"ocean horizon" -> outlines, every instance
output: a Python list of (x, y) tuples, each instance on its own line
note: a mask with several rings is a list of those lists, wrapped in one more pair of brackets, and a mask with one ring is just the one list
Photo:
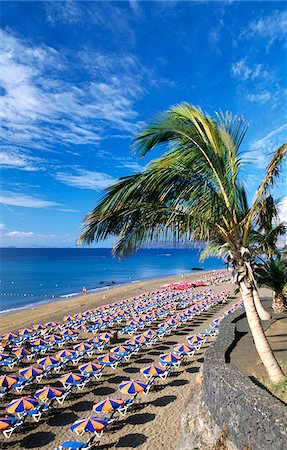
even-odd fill
[(0, 289), (0, 314), (11, 311), (79, 295), (85, 286), (89, 293), (139, 281), (175, 275), (179, 275), (197, 271), (192, 269), (210, 270), (221, 269), (225, 267), (223, 261), (217, 258), (209, 258), (203, 263), (199, 262), (199, 256), (200, 250), (196, 249), (170, 248), (154, 248), (144, 249), (127, 259), (119, 260), (113, 257), (110, 248), (1, 248)]

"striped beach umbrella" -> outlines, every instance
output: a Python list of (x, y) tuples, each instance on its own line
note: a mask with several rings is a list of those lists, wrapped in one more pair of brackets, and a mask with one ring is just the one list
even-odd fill
[(177, 364), (181, 361), (181, 357), (171, 352), (169, 352), (169, 353), (161, 355), (160, 356), (160, 362), (163, 364), (171, 364), (169, 365)]
[(100, 432), (105, 429), (108, 423), (108, 421), (104, 419), (103, 418), (90, 416), (90, 417), (82, 419), (77, 420), (70, 428), (71, 431), (77, 433), (75, 434), (81, 435), (86, 432), (94, 433), (96, 432)]
[(4, 376), (0, 376), (0, 387), (5, 388), (11, 387), (19, 381), (19, 378), (14, 376), (6, 375), (2, 375)]
[(30, 366), (30, 367), (25, 368), (20, 370), (19, 371), (20, 376), (28, 380), (34, 378), (35, 378), (43, 374), (43, 370), (42, 369)]
[(65, 322), (69, 322), (77, 320), (76, 319), (74, 316), (70, 315), (66, 316), (63, 318), (64, 323)]
[(188, 335), (187, 339), (190, 344), (198, 344), (203, 342), (204, 340), (204, 338), (198, 334), (194, 334), (189, 336)]
[(23, 347), (15, 348), (14, 347), (11, 351), (17, 358), (29, 356), (31, 355), (31, 352), (25, 348)]
[(102, 368), (103, 367), (99, 364), (91, 362), (87, 363), (86, 363), (80, 366), (79, 367), (80, 372), (83, 373), (92, 373), (100, 371)]
[(32, 328), (25, 328), (18, 331), (19, 336), (25, 336), (33, 333), (33, 332)]
[(9, 404), (6, 407), (6, 409), (9, 414), (22, 413), (26, 411), (34, 409), (35, 407), (38, 403), (34, 398), (30, 396), (26, 396), (19, 399), (14, 400)]
[(62, 360), (63, 360), (75, 357), (76, 356), (76, 352), (73, 350), (64, 349), (56, 353), (56, 357)]
[(1, 417), (0, 420), (0, 430), (3, 431), (9, 428), (13, 422), (13, 419), (8, 417)]
[(76, 352), (85, 352), (92, 351), (93, 349), (93, 347), (89, 344), (85, 342), (78, 344), (74, 346), (73, 347)]
[(138, 344), (142, 344), (148, 341), (150, 339), (143, 335), (139, 335), (134, 338), (134, 339), (137, 345)]
[(58, 364), (60, 360), (59, 359), (58, 357), (54, 355), (55, 356), (48, 356), (38, 360), (37, 363), (42, 366), (52, 366)]
[(128, 345), (132, 347), (137, 347), (139, 345), (136, 341), (135, 339), (131, 339), (126, 341), (125, 340), (125, 345)]
[(52, 321), (45, 323), (45, 326), (50, 328), (51, 327), (55, 327), (59, 325), (59, 323)]
[(146, 330), (143, 334), (143, 335), (149, 337), (147, 338), (151, 338), (157, 335), (156, 331), (152, 330)]
[(115, 347), (110, 350), (113, 353), (118, 354), (122, 356), (124, 356), (130, 353), (130, 347), (125, 345), (122, 345)]
[(45, 338), (48, 342), (52, 344), (55, 343), (56, 343), (63, 340), (63, 338), (62, 337), (55, 334), (53, 334), (45, 336)]
[(84, 380), (84, 376), (82, 375), (83, 374), (70, 372), (59, 377), (58, 380), (63, 384), (67, 384), (80, 383)]
[(104, 365), (108, 365), (115, 364), (120, 359), (110, 354), (106, 354), (104, 355), (98, 356), (97, 358), (100, 363), (100, 364)]
[(93, 411), (97, 412), (98, 413), (109, 413), (117, 409), (124, 404), (124, 401), (120, 399), (110, 398), (109, 397), (104, 400), (98, 403), (93, 406)]
[(84, 332), (87, 331), (87, 327), (85, 325), (81, 324), (79, 325), (78, 325), (72, 328), (76, 331)]
[(97, 336), (90, 338), (87, 342), (91, 344), (96, 343), (100, 343), (104, 341), (100, 340)]
[(31, 345), (34, 346), (38, 346), (36, 347), (40, 346), (49, 345), (49, 342), (47, 340), (40, 338), (35, 340), (34, 340)]
[(124, 394), (135, 395), (139, 393), (143, 392), (147, 385), (146, 381), (138, 380), (130, 379), (132, 380), (125, 381), (121, 383), (118, 387), (119, 390)]
[(67, 337), (72, 336), (76, 336), (77, 334), (76, 332), (71, 330), (72, 329), (64, 329), (66, 330), (61, 330), (60, 333), (62, 336)]
[(115, 333), (108, 331), (107, 332), (101, 333), (98, 335), (99, 339), (107, 341), (114, 337)]
[(63, 389), (47, 386), (35, 392), (34, 397), (41, 401), (45, 403), (63, 395), (64, 391)]
[(31, 326), (32, 330), (39, 331), (44, 330), (46, 328), (45, 325), (40, 324), (36, 324)]
[(177, 344), (173, 346), (174, 352), (180, 354), (189, 354), (195, 351), (195, 348), (193, 346), (184, 344)]
[(10, 332), (8, 333), (7, 333), (1, 336), (1, 339), (7, 341), (13, 340), (14, 339), (18, 337), (17, 334)]
[(165, 373), (165, 370), (160, 367), (153, 365), (151, 365), (144, 368), (141, 368), (140, 370), (143, 375), (148, 378), (155, 377), (162, 375)]

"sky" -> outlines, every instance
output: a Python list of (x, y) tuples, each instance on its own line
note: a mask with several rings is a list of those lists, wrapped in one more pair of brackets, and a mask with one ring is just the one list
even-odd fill
[[(286, 2), (237, 2), (233, 1), (219, 2), (72, 2), (16, 2), (1, 2), (0, 61), (0, 119), (1, 208), (0, 233), (2, 246), (18, 246), (73, 247), (79, 237), (82, 220), (101, 199), (101, 191), (121, 177), (142, 170), (152, 157), (140, 159), (132, 154), (130, 147), (132, 137), (148, 120), (171, 106), (185, 101), (198, 106), (211, 115), (220, 110), (244, 116), (249, 123), (249, 129), (242, 147), (243, 156), (250, 163), (244, 166), (242, 177), (251, 200), (262, 177), (271, 152), (287, 140), (286, 82), (287, 24)], [(287, 194), (283, 174), (275, 187), (275, 195), (281, 198), (280, 208), (281, 218), (287, 217)], [(108, 240), (98, 246), (110, 246), (112, 241)]]

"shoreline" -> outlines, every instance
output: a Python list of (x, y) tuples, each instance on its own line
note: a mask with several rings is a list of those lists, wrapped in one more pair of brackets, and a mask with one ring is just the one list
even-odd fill
[[(158, 290), (161, 285), (174, 282), (182, 281), (183, 277), (176, 275), (171, 276), (134, 282), (123, 284), (113, 287), (105, 287), (95, 293), (71, 297), (65, 299), (57, 298), (47, 302), (25, 307), (15, 310), (5, 312), (0, 314), (0, 324), (1, 334), (11, 331), (14, 332), (21, 328), (30, 326), (37, 323), (44, 323), (51, 320), (57, 321), (61, 321), (67, 313), (74, 314), (106, 304), (115, 302), (127, 298), (137, 296), (145, 292)], [(183, 280), (193, 281), (206, 274), (214, 272), (215, 270), (193, 272), (185, 275)]]

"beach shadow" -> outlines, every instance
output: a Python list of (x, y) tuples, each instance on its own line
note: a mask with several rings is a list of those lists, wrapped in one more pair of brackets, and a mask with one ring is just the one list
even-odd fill
[(139, 368), (131, 367), (126, 367), (128, 368), (124, 368), (123, 371), (127, 373), (134, 373), (139, 372)]
[(113, 393), (117, 390), (115, 388), (107, 387), (101, 387), (97, 388), (92, 391), (93, 393), (93, 394), (101, 396), (108, 396), (108, 395)]
[(124, 376), (113, 376), (115, 377), (108, 378), (107, 381), (108, 382), (112, 384), (117, 384), (117, 385), (121, 383), (122, 381), (126, 381), (126, 377)]
[(158, 407), (164, 407), (171, 403), (177, 399), (177, 396), (173, 395), (168, 395), (170, 396), (164, 396), (160, 397), (154, 401), (152, 402), (153, 406)]
[(30, 434), (23, 439), (20, 445), (20, 448), (39, 448), (52, 442), (55, 438), (55, 434), (51, 432), (37, 432), (33, 434)]
[(116, 446), (117, 447), (136, 448), (140, 446), (146, 442), (147, 438), (144, 434), (135, 433), (133, 434), (129, 434), (124, 436), (120, 438)]
[(139, 413), (128, 417), (125, 422), (132, 425), (141, 425), (150, 422), (154, 420), (156, 416), (155, 414), (145, 413)]
[(186, 371), (186, 372), (191, 373), (195, 373), (199, 372), (200, 368), (198, 367), (189, 367), (191, 368), (187, 368)]
[(153, 359), (149, 358), (141, 358), (137, 360), (136, 359), (136, 363), (141, 364), (146, 364), (153, 363)]
[(172, 386), (182, 386), (188, 384), (189, 382), (189, 381), (184, 379), (182, 380), (174, 380), (172, 381), (167, 385)]
[(56, 427), (63, 426), (73, 423), (79, 417), (73, 412), (63, 412), (65, 413), (54, 415), (56, 416), (50, 417), (47, 421), (48, 425), (53, 426), (58, 426)]
[(82, 411), (88, 411), (92, 410), (92, 409), (94, 402), (90, 401), (81, 401), (73, 405), (73, 410), (77, 412)]

